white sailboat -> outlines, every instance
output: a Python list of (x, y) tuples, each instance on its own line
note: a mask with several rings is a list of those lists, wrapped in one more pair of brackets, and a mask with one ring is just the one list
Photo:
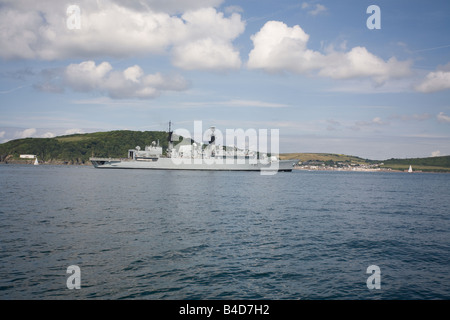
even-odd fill
[(34, 165), (39, 165), (39, 163), (37, 158), (36, 156), (34, 163)]
[(413, 172), (412, 167), (410, 164), (408, 171), (408, 173), (412, 173)]

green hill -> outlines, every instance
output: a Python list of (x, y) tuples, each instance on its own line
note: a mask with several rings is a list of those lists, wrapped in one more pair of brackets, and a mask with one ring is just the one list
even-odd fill
[(39, 160), (47, 162), (64, 162), (74, 164), (83, 164), (89, 161), (89, 157), (127, 157), (127, 150), (139, 145), (143, 148), (146, 145), (150, 145), (152, 141), (159, 141), (163, 149), (167, 148), (167, 133), (156, 131), (144, 131), (146, 132), (121, 130), (120, 131), (100, 132), (84, 134), (78, 134), (48, 138), (28, 138), (9, 141), (0, 145), (0, 161), (20, 161), (20, 154), (32, 154), (37, 155)]
[(420, 170), (426, 172), (450, 172), (450, 156), (440, 156), (438, 157), (417, 158), (399, 159), (389, 159), (382, 162), (384, 163), (381, 167), (394, 169), (395, 170), (407, 170), (411, 164), (414, 170)]
[(290, 160), (297, 159), (301, 162), (311, 161), (324, 162), (331, 162), (329, 161), (338, 162), (363, 164), (379, 162), (374, 160), (364, 159), (359, 157), (347, 155), (340, 154), (320, 153), (285, 153), (280, 155), (280, 160)]

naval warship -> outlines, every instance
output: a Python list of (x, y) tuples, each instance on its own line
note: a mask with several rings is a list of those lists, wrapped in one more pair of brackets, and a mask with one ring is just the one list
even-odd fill
[(215, 127), (210, 127), (211, 133), (209, 142), (204, 146), (195, 142), (186, 144), (179, 143), (174, 147), (174, 142), (179, 140), (180, 136), (174, 134), (169, 123), (168, 142), (167, 152), (163, 155), (163, 150), (159, 143), (154, 141), (143, 150), (138, 146), (133, 149), (128, 150), (128, 158), (107, 158), (91, 157), (90, 160), (95, 168), (108, 169), (147, 169), (170, 170), (194, 170), (227, 171), (259, 171), (263, 174), (269, 175), (280, 171), (287, 172), (291, 172), (296, 160), (280, 160), (275, 156), (244, 149), (232, 148), (216, 145), (215, 132)]

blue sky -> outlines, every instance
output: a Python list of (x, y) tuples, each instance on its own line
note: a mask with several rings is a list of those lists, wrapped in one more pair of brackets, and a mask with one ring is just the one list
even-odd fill
[[(26, 137), (49, 137), (72, 133), (117, 130), (166, 130), (170, 119), (176, 128), (193, 129), (194, 121), (201, 120), (205, 131), (211, 124), (220, 129), (280, 129), (280, 152), (323, 152), (348, 154), (374, 159), (421, 157), (450, 154), (450, 1), (374, 1), (354, 0), (332, 1), (199, 0), (85, 1), (68, 2), (47, 0), (38, 2), (1, 0), (0, 8), (0, 142)], [(365, 23), (372, 14), (365, 11), (371, 4), (380, 7), (381, 29), (369, 29)], [(74, 4), (80, 13), (67, 9)]]

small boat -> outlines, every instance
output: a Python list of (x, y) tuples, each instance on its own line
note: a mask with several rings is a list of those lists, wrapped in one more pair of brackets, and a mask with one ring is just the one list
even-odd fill
[(39, 163), (37, 158), (36, 156), (34, 163), (34, 165), (39, 165)]
[(408, 171), (408, 173), (412, 173), (413, 172), (412, 167), (410, 164)]

